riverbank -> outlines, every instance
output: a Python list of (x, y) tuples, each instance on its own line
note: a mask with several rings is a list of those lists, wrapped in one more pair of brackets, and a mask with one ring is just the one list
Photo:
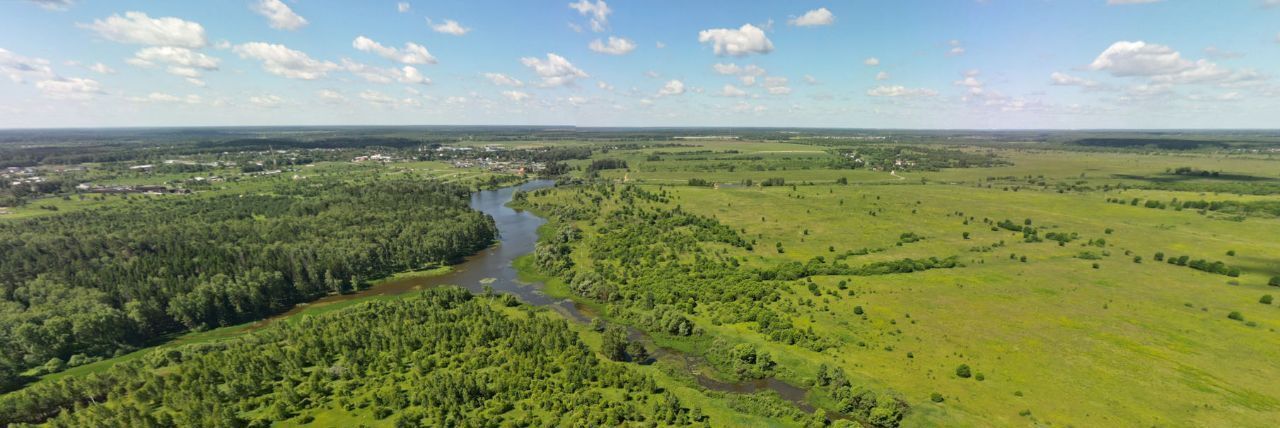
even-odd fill
[[(723, 399), (734, 399), (725, 395), (730, 393), (740, 399), (754, 397), (751, 408), (789, 406), (797, 412), (796, 416), (812, 413), (820, 409), (830, 418), (841, 419), (846, 417), (836, 411), (836, 403), (825, 392), (807, 387), (813, 381), (784, 366), (771, 376), (760, 379), (741, 379), (732, 375), (729, 367), (717, 366), (709, 354), (718, 336), (707, 335), (682, 337), (644, 331), (612, 316), (607, 305), (586, 299), (573, 293), (563, 280), (541, 272), (534, 263), (534, 256), (531, 252), (515, 259), (512, 263), (521, 281), (542, 284), (542, 290), (548, 297), (562, 301), (561, 307), (572, 308), (572, 313), (561, 313), (567, 318), (579, 321), (581, 334), (592, 337), (591, 343), (598, 344), (600, 334), (587, 326), (593, 318), (628, 326), (630, 333), (630, 340), (642, 342), (654, 359), (654, 363), (640, 367), (656, 377), (664, 378), (688, 388)], [(537, 230), (540, 239), (554, 233), (558, 224), (550, 219)], [(729, 348), (739, 344), (755, 345), (751, 342), (730, 340), (721, 337)], [(518, 207), (546, 217), (550, 216), (535, 209)]]

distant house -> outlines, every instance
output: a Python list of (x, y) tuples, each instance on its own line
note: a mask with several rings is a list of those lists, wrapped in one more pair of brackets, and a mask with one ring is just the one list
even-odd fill
[(154, 169), (154, 165), (150, 164), (144, 164), (146, 165), (142, 165), (132, 166), (128, 168), (131, 170), (150, 171)]

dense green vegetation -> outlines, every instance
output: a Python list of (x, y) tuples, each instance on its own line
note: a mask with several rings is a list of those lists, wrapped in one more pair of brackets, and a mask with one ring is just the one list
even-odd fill
[(440, 288), (405, 299), (372, 302), (291, 323), (279, 323), (235, 340), (156, 351), (140, 360), (116, 366), (104, 373), (35, 386), (0, 397), (0, 423), (46, 421), (55, 426), (266, 426), (273, 423), (319, 421), (347, 414), (375, 423), (388, 421), (396, 426), (614, 426), (635, 422), (677, 426), (710, 423), (700, 410), (683, 405), (677, 397), (657, 386), (653, 379), (599, 359), (561, 319), (529, 311), (509, 311), (496, 301), (475, 297), (460, 288)]
[[(82, 425), (544, 426), (548, 425), (875, 426), (1268, 426), (1280, 415), (1278, 310), (1273, 297), (1280, 284), (1280, 172), (1273, 134), (811, 130), (597, 130), (459, 128), (334, 131), (306, 137), (202, 131), (132, 141), (125, 131), (28, 135), (23, 147), (2, 145), (20, 132), (0, 133), (0, 158), (27, 165), (14, 179), (45, 178), (0, 190), (0, 279), (0, 347), (0, 379), (19, 389), (0, 396), (0, 420)], [(453, 289), (330, 304), (331, 296), (260, 330), (246, 323), (328, 294), (350, 292), (391, 274), (446, 263), (493, 242), (493, 223), (466, 208), (468, 191), (522, 182), (528, 175), (558, 176), (560, 187), (516, 194), (514, 204), (549, 219), (533, 254), (515, 264), (557, 302), (550, 311), (527, 308), (511, 297), (473, 297)], [(76, 183), (172, 186), (194, 191), (186, 195), (86, 194)]]
[(358, 182), (319, 180), (280, 183), (268, 193), (218, 196), (205, 199), (168, 199), (121, 205), (0, 224), (0, 346), (8, 350), (0, 372), (10, 384), (19, 370), (44, 364), (54, 372), (62, 362), (81, 362), (137, 347), (167, 332), (223, 326), (261, 317), (328, 293), (339, 293), (363, 286), (367, 279), (447, 262), (488, 246), (496, 234), (491, 219), (468, 208), (468, 189), (429, 181), (399, 179)]

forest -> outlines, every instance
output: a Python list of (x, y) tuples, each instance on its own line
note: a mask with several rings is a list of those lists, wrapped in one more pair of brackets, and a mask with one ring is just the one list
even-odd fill
[(455, 185), (401, 178), (350, 181), (319, 179), (277, 183), (268, 194), (227, 194), (200, 198), (149, 200), (0, 224), (0, 346), (7, 350), (0, 362), (0, 382), (12, 387), (21, 371), (39, 366), (53, 372), (64, 366), (113, 355), (142, 346), (168, 333), (223, 326), (259, 318), (329, 293), (341, 293), (364, 286), (368, 280), (399, 272), (444, 264), (491, 244), (497, 234), (490, 218), (468, 208), (469, 190)]
[(350, 415), (369, 422), (386, 420), (398, 427), (475, 426), (617, 426), (627, 424), (677, 426), (714, 424), (699, 408), (687, 406), (651, 378), (599, 358), (564, 321), (526, 308), (509, 308), (498, 299), (477, 297), (460, 288), (435, 288), (405, 299), (371, 302), (292, 323), (278, 323), (235, 340), (153, 352), (142, 359), (116, 366), (103, 373), (38, 385), (0, 397), (0, 424), (48, 422), (52, 426), (190, 427), (262, 427), (281, 422), (328, 424), (335, 415)]

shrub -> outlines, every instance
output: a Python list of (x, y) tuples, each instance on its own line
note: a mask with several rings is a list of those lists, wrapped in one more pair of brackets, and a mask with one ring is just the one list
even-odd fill
[(1273, 298), (1272, 295), (1266, 294), (1268, 295), (1264, 295), (1260, 298), (1259, 303), (1269, 305), (1273, 302)]
[(1280, 287), (1280, 276), (1274, 276), (1269, 280), (1268, 285)]
[(966, 364), (961, 364), (955, 368), (955, 373), (957, 377), (964, 378), (969, 378), (972, 376), (970, 367)]
[(1164, 259), (1164, 253), (1162, 252), (1156, 252), (1152, 258), (1156, 261), (1163, 261)]
[(1239, 321), (1243, 321), (1243, 317), (1241, 313), (1237, 311), (1233, 311), (1229, 313), (1228, 318), (1234, 320)]
[(864, 314), (864, 311), (862, 307), (860, 306), (855, 306), (853, 310), (855, 315), (860, 315)]
[(944, 397), (939, 393), (935, 392), (931, 394), (930, 399), (931, 401), (936, 403), (940, 403), (944, 401)]

